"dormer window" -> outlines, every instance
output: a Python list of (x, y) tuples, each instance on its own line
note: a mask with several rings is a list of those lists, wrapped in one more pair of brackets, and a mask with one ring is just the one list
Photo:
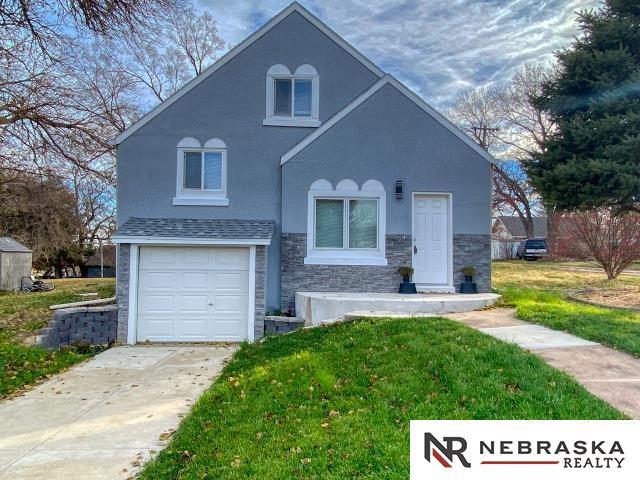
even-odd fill
[(278, 64), (273, 66), (268, 70), (266, 80), (266, 117), (263, 122), (264, 125), (275, 126), (289, 126), (316, 127), (320, 125), (319, 116), (319, 77), (314, 67), (308, 64), (300, 65), (292, 75), (285, 65)]

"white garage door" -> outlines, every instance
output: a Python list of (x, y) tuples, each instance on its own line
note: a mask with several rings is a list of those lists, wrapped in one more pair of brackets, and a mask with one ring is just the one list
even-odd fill
[(204, 341), (241, 341), (247, 338), (249, 284), (249, 248), (194, 247), (141, 247), (139, 262), (137, 341), (185, 342)]

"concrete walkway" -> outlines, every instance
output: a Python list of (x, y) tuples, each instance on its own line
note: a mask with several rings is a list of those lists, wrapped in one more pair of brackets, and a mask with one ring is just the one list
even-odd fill
[(640, 419), (640, 360), (629, 355), (593, 342), (588, 341), (567, 333), (532, 324), (516, 319), (514, 309), (499, 308), (488, 310), (443, 315), (502, 340), (514, 343), (540, 356), (550, 365), (571, 375), (590, 392), (633, 418)]
[(216, 377), (236, 346), (124, 346), (110, 349), (60, 375), (56, 376), (21, 396), (0, 402), (0, 479), (62, 479), (77, 478), (97, 480), (104, 479), (132, 478), (141, 463), (164, 446), (172, 431), (177, 428), (181, 417)]

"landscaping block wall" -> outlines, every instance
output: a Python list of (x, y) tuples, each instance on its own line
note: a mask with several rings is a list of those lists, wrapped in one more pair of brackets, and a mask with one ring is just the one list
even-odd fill
[(52, 319), (45, 328), (39, 332), (41, 346), (53, 349), (66, 345), (71, 345), (75, 343), (81, 343), (93, 345), (108, 344), (115, 341), (117, 335), (118, 309), (117, 305), (106, 305), (108, 306), (64, 308), (55, 311)]

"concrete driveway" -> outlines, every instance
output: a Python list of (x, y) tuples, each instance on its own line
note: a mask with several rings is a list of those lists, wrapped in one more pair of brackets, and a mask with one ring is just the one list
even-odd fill
[(133, 476), (141, 463), (163, 448), (172, 431), (193, 403), (218, 375), (235, 350), (235, 346), (127, 346), (112, 348), (27, 392), (22, 396), (0, 402), (0, 479), (65, 479), (69, 478), (106, 479), (125, 479)]

